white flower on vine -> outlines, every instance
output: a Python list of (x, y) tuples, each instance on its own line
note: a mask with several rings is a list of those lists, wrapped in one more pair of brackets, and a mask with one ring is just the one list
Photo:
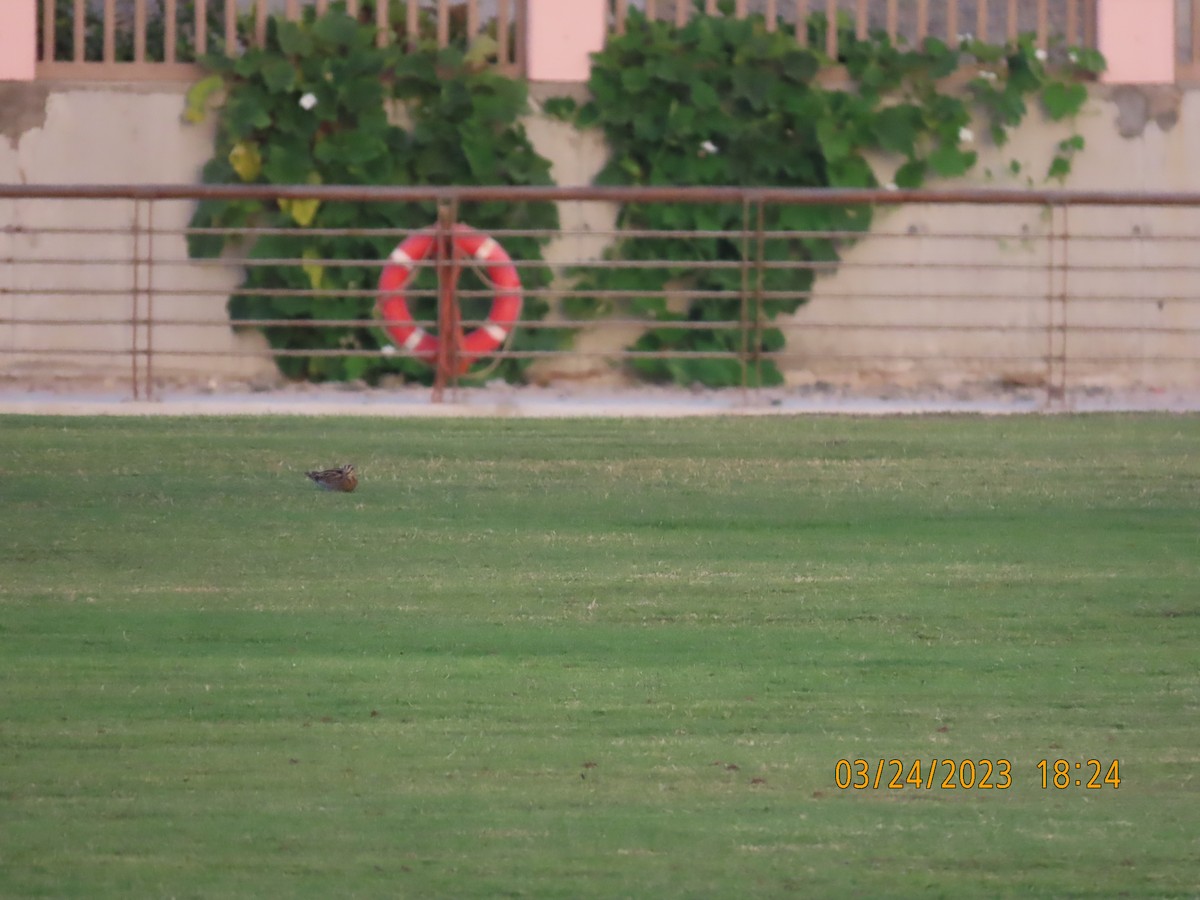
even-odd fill
[(997, 80), (999, 76), (995, 71), (989, 70), (982, 70), (979, 74), (980, 77), (989, 82), (993, 82)]
[(307, 92), (299, 99), (299, 105), (306, 111), (312, 110), (318, 103), (318, 98), (311, 92)]
[(1038, 48), (1035, 52), (1036, 59), (1040, 62), (1044, 62), (1048, 59), (1048, 55), (1047, 51), (1043, 48)]
[(960, 127), (958, 134), (959, 143), (969, 144), (974, 142), (975, 138), (973, 130), (967, 127)]
[(719, 152), (719, 148), (710, 140), (706, 140), (701, 143), (700, 147), (701, 155), (704, 156), (717, 154)]

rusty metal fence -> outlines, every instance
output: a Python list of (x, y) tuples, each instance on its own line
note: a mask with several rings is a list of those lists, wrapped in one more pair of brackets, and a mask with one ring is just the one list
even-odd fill
[[(252, 266), (339, 267), (362, 270), (363, 289), (336, 291), (316, 287), (261, 290), (282, 302), (324, 303), (353, 298), (369, 310), (392, 248), (411, 233), (384, 229), (325, 229), (322, 234), (367, 237), (383, 249), (373, 258), (259, 258), (245, 251), (199, 260), (188, 255), (189, 218), (199, 199), (318, 200), (427, 205), (452, 217), (469, 202), (557, 203), (561, 225), (554, 233), (512, 230), (491, 233), (501, 247), (523, 237), (547, 237), (543, 260), (516, 257), (517, 272), (548, 264), (554, 281), (523, 293), (550, 304), (545, 319), (519, 319), (514, 326), (570, 334), (568, 347), (521, 350), (506, 341), (476, 362), (527, 358), (537, 381), (621, 377), (640, 360), (720, 359), (751, 386), (769, 362), (791, 387), (845, 383), (892, 385), (984, 383), (1038, 392), (1047, 406), (1061, 403), (1073, 388), (1200, 386), (1200, 194), (1123, 194), (1056, 191), (873, 191), (718, 188), (417, 188), (206, 186), (0, 186), (0, 378), (34, 380), (57, 377), (118, 378), (134, 398), (147, 399), (170, 380), (245, 379), (272, 369), (271, 360), (293, 356), (396, 358), (417, 346), (343, 346), (318, 350), (271, 349), (254, 327), (284, 324), (315, 329), (374, 328), (392, 323), (375, 318), (249, 319), (232, 328), (226, 304)], [(628, 203), (720, 205), (737, 211), (732, 225), (709, 231), (631, 232), (618, 227), (618, 211)], [(875, 220), (869, 232), (768, 229), (772, 209), (804, 206), (872, 208)], [(733, 335), (721, 348), (674, 350), (637, 345), (638, 337), (661, 325)], [(594, 273), (661, 272), (661, 281), (628, 289), (580, 287)], [(768, 252), (772, 244), (798, 246), (816, 239), (838, 247), (837, 260)], [(720, 259), (697, 259), (697, 241), (723, 241), (730, 252)], [(698, 287), (689, 274), (709, 269), (725, 273), (724, 288)], [(438, 296), (431, 273), (407, 286), (413, 299)], [(642, 238), (654, 241), (656, 257), (617, 252)], [(778, 300), (803, 301), (796, 312), (772, 318), (766, 312)], [(585, 294), (605, 315), (578, 317), (570, 313)], [(651, 321), (644, 313), (648, 301), (676, 314), (669, 323)], [(442, 305), (412, 325), (439, 334)], [(446, 264), (433, 255), (411, 264), (418, 273)], [(786, 342), (766, 347), (761, 335), (776, 327)], [(467, 331), (496, 324), (479, 317), (460, 322)], [(234, 237), (253, 239), (261, 229), (230, 229)], [(282, 230), (303, 241), (314, 229)], [(443, 387), (460, 379), (453, 367), (440, 382)]]

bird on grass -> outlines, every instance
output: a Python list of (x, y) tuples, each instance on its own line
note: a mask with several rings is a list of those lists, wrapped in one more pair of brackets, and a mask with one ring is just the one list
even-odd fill
[(346, 464), (342, 466), (323, 470), (308, 471), (306, 476), (323, 489), (330, 491), (351, 492), (355, 490), (358, 484), (357, 470), (353, 464)]

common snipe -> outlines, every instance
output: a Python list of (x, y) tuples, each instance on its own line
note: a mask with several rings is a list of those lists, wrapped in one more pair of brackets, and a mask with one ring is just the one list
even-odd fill
[(354, 491), (358, 484), (358, 478), (355, 466), (350, 463), (339, 467), (322, 470), (307, 471), (306, 476), (323, 489), (331, 491), (350, 492)]

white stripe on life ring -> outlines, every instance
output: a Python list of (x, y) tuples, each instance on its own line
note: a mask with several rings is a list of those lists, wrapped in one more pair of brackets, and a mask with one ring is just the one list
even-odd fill
[(416, 349), (426, 336), (425, 330), (421, 328), (415, 328), (402, 345), (405, 350), (410, 352)]
[(406, 267), (413, 262), (412, 258), (401, 246), (397, 246), (389, 256), (389, 260), (395, 263), (400, 264)]
[(474, 255), (477, 260), (488, 260), (499, 247), (498, 243), (492, 237), (487, 237), (480, 245)]
[(503, 343), (506, 339), (508, 335), (508, 329), (498, 324), (487, 324), (483, 329), (490, 338), (499, 344)]

